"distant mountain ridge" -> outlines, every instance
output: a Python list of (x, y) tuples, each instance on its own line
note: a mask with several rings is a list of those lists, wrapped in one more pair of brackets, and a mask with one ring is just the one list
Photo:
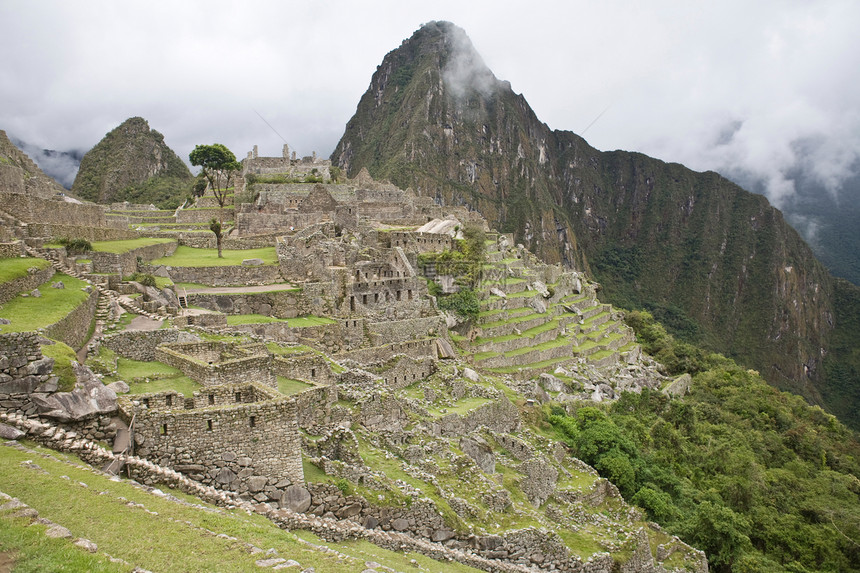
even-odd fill
[[(699, 173), (637, 153), (597, 151), (572, 132), (554, 131), (538, 120), (525, 99), (488, 70), (462, 30), (447, 22), (430, 22), (383, 58), (331, 158), (353, 176), (364, 166), (376, 178), (386, 178), (421, 195), (475, 208), (500, 230), (511, 233), (546, 260), (591, 271), (603, 287), (603, 296), (614, 304), (629, 308), (648, 308), (677, 332), (759, 370), (771, 383), (826, 405), (858, 427), (860, 419), (852, 405), (860, 402), (855, 391), (848, 389), (849, 404), (845, 404), (845, 388), (860, 388), (860, 357), (831, 347), (831, 339), (860, 340), (860, 314), (844, 313), (834, 300), (860, 301), (860, 289), (834, 280), (797, 233), (763, 197), (748, 192), (715, 173)], [(835, 369), (841, 374), (828, 378), (827, 371)]]
[(193, 177), (184, 162), (165, 144), (163, 135), (157, 131), (150, 129), (148, 122), (139, 116), (127, 120), (110, 132), (94, 147), (84, 155), (71, 191), (84, 199), (100, 203), (127, 201), (134, 203), (153, 203), (166, 206), (178, 203), (180, 199), (188, 194)]

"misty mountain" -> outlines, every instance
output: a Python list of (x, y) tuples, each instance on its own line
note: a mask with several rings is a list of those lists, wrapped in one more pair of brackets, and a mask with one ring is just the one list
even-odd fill
[(860, 289), (833, 279), (800, 236), (765, 199), (712, 172), (698, 173), (678, 164), (668, 164), (639, 153), (598, 151), (573, 132), (552, 130), (538, 119), (523, 96), (491, 74), (462, 30), (447, 22), (430, 22), (383, 58), (331, 158), (353, 176), (364, 166), (376, 178), (386, 178), (423, 196), (476, 209), (495, 227), (510, 233), (546, 260), (590, 271), (602, 285), (602, 298), (624, 308), (647, 308), (683, 338), (730, 356), (759, 371), (775, 386), (794, 391), (858, 424), (856, 390), (860, 385), (860, 360), (847, 343), (860, 337)]
[[(820, 261), (824, 263), (833, 275), (844, 278), (860, 286), (860, 165), (855, 165), (851, 174), (830, 188), (818, 177), (807, 168), (797, 167), (787, 176), (794, 184), (794, 192), (784, 200), (782, 210), (789, 223), (798, 230), (813, 250)], [(763, 182), (747, 175), (729, 173), (728, 177), (748, 189), (765, 194)]]
[(79, 150), (61, 151), (43, 149), (35, 145), (30, 144), (14, 137), (9, 137), (13, 144), (30, 157), (43, 172), (54, 179), (67, 190), (71, 188), (78, 171), (84, 152)]

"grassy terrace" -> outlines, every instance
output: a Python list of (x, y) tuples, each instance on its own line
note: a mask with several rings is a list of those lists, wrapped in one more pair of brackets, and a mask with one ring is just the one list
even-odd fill
[[(51, 279), (38, 287), (42, 297), (16, 297), (0, 307), (0, 317), (11, 319), (11, 324), (5, 325), (0, 325), (0, 332), (19, 332), (36, 330), (53, 324), (65, 317), (87, 299), (89, 295), (82, 290), (88, 283), (61, 273), (56, 273)], [(61, 281), (65, 284), (65, 289), (56, 289), (51, 287), (52, 282)]]
[[(216, 249), (204, 249), (185, 246), (179, 246), (173, 255), (152, 261), (151, 265), (162, 265), (180, 267), (204, 267), (240, 265), (244, 259), (261, 258), (266, 265), (276, 265), (278, 261), (275, 247), (269, 247), (245, 250), (222, 250), (223, 258), (218, 258)], [(165, 242), (172, 239), (160, 239)]]
[(16, 257), (18, 258), (0, 258), (0, 284), (9, 282), (15, 279), (28, 276), (29, 269), (41, 270), (50, 266), (49, 262), (43, 259), (26, 257), (26, 258)]
[(96, 241), (91, 243), (93, 247), (93, 252), (102, 252), (120, 254), (125, 253), (138, 248), (159, 244), (176, 242), (172, 239), (164, 238), (137, 238), (139, 239), (108, 241)]
[[(40, 515), (70, 529), (74, 536), (90, 539), (98, 545), (99, 553), (91, 554), (74, 546), (71, 541), (46, 538), (43, 525), (28, 526), (31, 520), (11, 517), (11, 511), (0, 513), (0, 547), (16, 560), (14, 571), (76, 571), (115, 572), (130, 571), (130, 566), (111, 563), (105, 553), (141, 568), (166, 573), (196, 571), (244, 572), (258, 570), (255, 561), (267, 557), (264, 553), (251, 554), (250, 546), (275, 551), (280, 556), (298, 561), (302, 568), (312, 567), (321, 572), (351, 572), (365, 570), (367, 561), (375, 561), (394, 570), (407, 571), (415, 568), (409, 561), (414, 558), (422, 571), (476, 571), (453, 563), (441, 564), (421, 555), (388, 551), (365, 542), (326, 543), (310, 533), (284, 531), (262, 516), (220, 509), (170, 489), (173, 498), (148, 493), (124, 480), (114, 481), (94, 472), (75, 458), (24, 443), (33, 450), (24, 451), (0, 445), (0, 482), (4, 493), (17, 498), (37, 510)], [(311, 544), (332, 546), (339, 554), (322, 552)], [(169, 540), (169, 543), (152, 543), (153, 538)]]
[(287, 319), (283, 319), (257, 314), (252, 314), (248, 315), (229, 315), (226, 323), (230, 326), (250, 324), (287, 323), (288, 327), (294, 328), (316, 326), (336, 323), (334, 319), (324, 317), (310, 316)]

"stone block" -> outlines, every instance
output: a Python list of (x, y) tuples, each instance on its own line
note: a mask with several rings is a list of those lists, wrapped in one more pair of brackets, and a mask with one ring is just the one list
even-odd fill
[(311, 496), (307, 489), (301, 486), (295, 485), (291, 485), (285, 490), (281, 500), (281, 506), (286, 507), (295, 512), (300, 513), (307, 511), (311, 503)]

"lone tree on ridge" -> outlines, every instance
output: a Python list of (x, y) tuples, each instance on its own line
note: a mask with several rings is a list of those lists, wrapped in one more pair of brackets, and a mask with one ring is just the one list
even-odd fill
[(237, 162), (234, 154), (223, 144), (216, 143), (211, 145), (197, 145), (194, 150), (190, 153), (189, 158), (192, 165), (202, 167), (201, 174), (207, 180), (220, 207), (223, 208), (227, 197), (227, 190), (232, 182), (235, 174), (241, 169), (241, 165)]

